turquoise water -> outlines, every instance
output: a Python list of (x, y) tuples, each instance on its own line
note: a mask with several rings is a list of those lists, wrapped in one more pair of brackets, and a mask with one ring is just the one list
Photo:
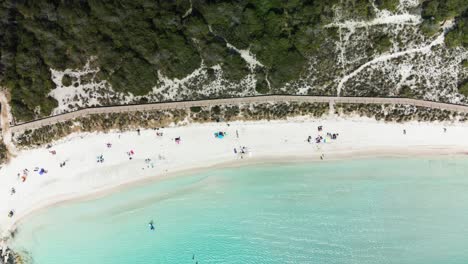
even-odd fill
[[(224, 169), (164, 180), (119, 192), (99, 199), (65, 204), (45, 210), (27, 219), (21, 225), (15, 241), (15, 249), (28, 250), (35, 263), (48, 264), (194, 263), (315, 263), (425, 263), (468, 263), (468, 160), (461, 158), (449, 159), (381, 159), (286, 165), (274, 165)], [(153, 218), (157, 231), (150, 231), (147, 224)]]

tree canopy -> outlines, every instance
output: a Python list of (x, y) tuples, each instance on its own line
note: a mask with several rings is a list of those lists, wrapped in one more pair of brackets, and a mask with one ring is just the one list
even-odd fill
[[(206, 67), (220, 65), (227, 80), (238, 81), (250, 73), (246, 63), (237, 52), (228, 46), (227, 42), (239, 49), (249, 49), (267, 69), (258, 76), (257, 92), (268, 93), (267, 81), (273, 88), (277, 88), (292, 80), (297, 79), (303, 72), (310, 54), (319, 52), (324, 39), (337, 33), (323, 25), (331, 22), (334, 16), (335, 8), (339, 5), (343, 19), (351, 18), (368, 19), (375, 15), (371, 1), (365, 0), (287, 0), (130, 0), (113, 0), (109, 1), (91, 0), (74, 1), (54, 0), (6, 0), (0, 3), (0, 20), (1, 84), (11, 89), (13, 113), (25, 120), (48, 115), (57, 104), (56, 100), (46, 95), (54, 88), (49, 69), (81, 68), (90, 58), (95, 57), (94, 64), (100, 68), (98, 77), (109, 82), (116, 91), (138, 95), (146, 95), (160, 81), (158, 72), (170, 78), (182, 78), (197, 69), (203, 62)], [(466, 5), (463, 0), (426, 0), (423, 4), (423, 17), (434, 22), (457, 16)], [(458, 20), (457, 27), (446, 37), (451, 45), (467, 45), (467, 33), (466, 11)], [(376, 0), (378, 7), (395, 11), (397, 0)], [(386, 36), (376, 38), (376, 46), (382, 50), (388, 49), (390, 42)], [(62, 84), (70, 84), (72, 80), (66, 78)]]

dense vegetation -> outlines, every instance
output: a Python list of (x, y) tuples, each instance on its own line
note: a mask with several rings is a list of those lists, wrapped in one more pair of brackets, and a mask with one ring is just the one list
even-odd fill
[[(257, 75), (259, 79), (258, 92), (265, 93), (269, 92), (266, 80), (267, 76), (272, 87), (278, 87), (300, 75), (304, 68), (308, 53), (319, 51), (321, 42), (332, 30), (321, 28), (322, 24), (331, 21), (334, 7), (340, 0), (321, 1), (245, 0), (232, 1), (186, 0), (156, 1), (152, 0), (112, 1), (70, 1), (48, 0), (20, 1), (6, 0), (0, 5), (2, 68), (4, 75), (2, 83), (11, 90), (14, 115), (24, 119), (30, 119), (48, 114), (58, 103), (46, 94), (55, 86), (50, 77), (49, 68), (60, 69), (82, 67), (91, 57), (95, 57), (94, 63), (100, 67), (99, 77), (109, 81), (115, 90), (141, 95), (145, 94), (158, 83), (158, 71), (170, 78), (182, 78), (199, 67), (202, 61), (206, 67), (221, 65), (226, 79), (236, 81), (245, 76), (249, 70), (245, 62), (236, 51), (226, 46), (226, 41), (240, 49), (250, 49), (266, 67), (266, 71)], [(343, 4), (344, 16), (373, 17), (371, 5), (368, 0), (351, 0)], [(65, 77), (63, 84), (70, 85), (70, 77)]]
[(465, 80), (460, 83), (459, 88), (458, 88), (460, 93), (466, 96), (468, 96), (468, 80)]
[(468, 47), (468, 41), (467, 37), (468, 29), (468, 25), (467, 21), (468, 17), (468, 3), (464, 0), (424, 0), (422, 4), (422, 16), (424, 20), (422, 26), (422, 30), (429, 35), (432, 35), (439, 30), (439, 25), (449, 19), (455, 19), (456, 24), (454, 28), (449, 32), (446, 40), (449, 46), (463, 46)]
[[(170, 78), (182, 78), (203, 65), (208, 68), (217, 65), (223, 69), (224, 79), (237, 82), (254, 69), (258, 81), (256, 89), (258, 93), (271, 93), (288, 82), (299, 78), (307, 68), (307, 58), (312, 54), (320, 53), (326, 38), (337, 38), (336, 28), (323, 28), (325, 24), (330, 23), (338, 10), (342, 19), (366, 20), (375, 16), (373, 3), (379, 8), (395, 11), (399, 0), (326, 0), (158, 0), (116, 0), (110, 1), (90, 0), (74, 1), (52, 0), (5, 0), (0, 2), (0, 21), (1, 85), (9, 87), (12, 97), (12, 107), (15, 117), (26, 120), (48, 115), (58, 102), (47, 95), (55, 86), (51, 79), (50, 69), (80, 68), (91, 59), (93, 65), (100, 68), (97, 78), (108, 81), (116, 91), (142, 95), (148, 93), (160, 80), (159, 73)], [(425, 0), (422, 5), (422, 13), (425, 20), (422, 29), (429, 33), (437, 31), (439, 23), (446, 19), (456, 17), (457, 25), (447, 37), (450, 46), (467, 45), (466, 0)], [(249, 49), (266, 68), (250, 69), (237, 51), (226, 44), (231, 44), (238, 49)], [(374, 37), (376, 51), (381, 52), (387, 51), (392, 45), (388, 36), (383, 35)], [(61, 83), (68, 86), (73, 83), (72, 77), (66, 75)]]
[(462, 46), (466, 48), (468, 48), (468, 10), (464, 10), (466, 11), (459, 17), (457, 17), (457, 22), (453, 29), (447, 34), (446, 39), (447, 44), (451, 47)]
[(468, 119), (468, 114), (453, 112), (452, 111), (415, 106), (403, 105), (393, 105), (387, 104), (383, 105), (367, 104), (336, 104), (335, 109), (336, 113), (342, 115), (356, 115), (392, 122), (424, 121), (452, 121), (456, 120), (465, 121)]
[(375, 2), (379, 9), (385, 9), (393, 12), (397, 10), (397, 7), (400, 1), (398, 0), (376, 0)]
[(5, 162), (6, 162), (8, 156), (7, 155), (7, 150), (6, 146), (3, 142), (3, 140), (0, 140), (0, 164), (4, 163)]

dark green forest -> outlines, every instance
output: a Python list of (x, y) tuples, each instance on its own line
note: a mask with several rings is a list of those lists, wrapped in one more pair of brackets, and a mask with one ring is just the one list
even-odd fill
[[(114, 90), (141, 95), (148, 93), (158, 82), (157, 70), (170, 78), (182, 78), (199, 67), (202, 61), (209, 67), (219, 64), (224, 71), (224, 78), (237, 82), (249, 72), (245, 62), (236, 51), (225, 46), (227, 41), (239, 49), (249, 48), (266, 67), (265, 72), (256, 75), (260, 85), (265, 84), (266, 75), (272, 87), (280, 87), (287, 82), (298, 78), (304, 69), (307, 57), (314, 53), (319, 53), (324, 40), (337, 34), (336, 29), (322, 27), (333, 20), (335, 5), (341, 5), (344, 18), (371, 19), (374, 15), (371, 0), (242, 0), (232, 1), (210, 0), (116, 0), (112, 1), (96, 0), (35, 0), (29, 1), (5, 0), (0, 3), (0, 20), (1, 84), (10, 90), (14, 115), (23, 120), (29, 120), (35, 117), (34, 111), (39, 105), (41, 110), (40, 116), (48, 115), (57, 104), (56, 100), (46, 95), (55, 87), (51, 79), (50, 69), (81, 68), (93, 55), (97, 58), (92, 62), (100, 69), (98, 78), (109, 81)], [(468, 47), (467, 32), (468, 28), (466, 0), (427, 0), (422, 3), (423, 29), (429, 34), (434, 33), (439, 22), (456, 16), (457, 24), (447, 37), (448, 45)], [(380, 8), (395, 10), (399, 0), (376, 0), (375, 4)], [(383, 48), (389, 47), (389, 39), (381, 38)], [(259, 87), (258, 92), (269, 93), (268, 88), (264, 85)], [(71, 83), (66, 77), (63, 82)]]

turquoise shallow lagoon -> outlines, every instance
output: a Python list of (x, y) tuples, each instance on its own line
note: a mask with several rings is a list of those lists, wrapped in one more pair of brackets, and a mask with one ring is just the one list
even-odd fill
[[(468, 263), (468, 160), (464, 158), (421, 158), (417, 159), (378, 159), (283, 165), (264, 165), (214, 170), (198, 174), (171, 178), (128, 189), (94, 200), (67, 203), (44, 210), (24, 220), (20, 225), (14, 248), (28, 251), (35, 264), (60, 264), (197, 263), (368, 263), (443, 263), (447, 264)], [(149, 231), (148, 223), (153, 218), (156, 231)]]

